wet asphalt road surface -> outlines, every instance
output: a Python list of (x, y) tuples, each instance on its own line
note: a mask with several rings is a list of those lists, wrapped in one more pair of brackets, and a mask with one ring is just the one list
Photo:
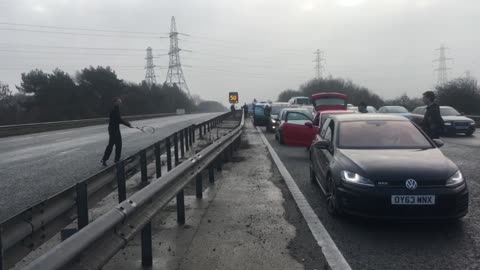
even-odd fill
[(319, 187), (310, 183), (308, 153), (305, 147), (281, 146), (274, 138), (273, 134), (266, 133), (267, 138), (293, 177), (340, 250), (353, 269), (422, 269), (480, 269), (480, 133), (477, 132), (473, 137), (442, 138), (446, 144), (442, 149), (443, 153), (456, 163), (461, 169), (469, 184), (470, 198), (469, 214), (458, 222), (401, 222), (360, 219), (351, 217), (333, 218), (327, 214), (325, 199)]
[[(29, 206), (50, 196), (99, 171), (103, 168), (100, 163), (103, 153), (108, 142), (107, 124), (80, 128), (39, 133), (12, 137), (0, 138), (0, 220), (3, 220), (23, 210)], [(193, 124), (215, 117), (218, 113), (194, 114), (135, 121), (131, 122), (135, 126), (154, 126), (156, 131), (153, 135), (143, 133), (136, 129), (130, 129), (121, 125), (123, 144), (122, 157), (127, 157), (169, 135), (175, 131)], [(113, 162), (114, 154), (113, 150), (109, 165)]]

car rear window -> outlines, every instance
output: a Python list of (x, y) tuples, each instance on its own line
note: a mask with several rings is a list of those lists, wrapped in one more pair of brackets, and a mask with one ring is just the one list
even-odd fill
[(295, 100), (295, 104), (304, 105), (309, 105), (310, 103), (310, 99), (308, 98), (296, 98)]
[(324, 97), (314, 100), (314, 102), (315, 106), (330, 105), (345, 105), (346, 101), (344, 99), (332, 97)]
[(433, 148), (433, 147), (425, 136), (409, 121), (363, 121), (341, 122), (339, 126), (339, 131), (338, 144), (339, 148), (350, 149), (420, 149)]
[(386, 111), (390, 113), (408, 113), (408, 110), (406, 108), (399, 106), (393, 106), (389, 107), (386, 107)]

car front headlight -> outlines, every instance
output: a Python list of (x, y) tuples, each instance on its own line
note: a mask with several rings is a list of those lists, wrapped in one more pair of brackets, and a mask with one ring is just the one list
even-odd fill
[(464, 180), (463, 176), (460, 170), (458, 170), (448, 181), (447, 179), (446, 185), (449, 186), (455, 186), (460, 184), (465, 181)]
[(367, 179), (356, 173), (344, 170), (344, 171), (341, 172), (341, 177), (343, 181), (353, 184), (365, 186), (374, 186), (374, 184), (371, 180)]
[(444, 125), (447, 126), (451, 126), (452, 124), (452, 122), (444, 122)]
[(473, 126), (475, 125), (475, 122), (473, 121), (469, 123), (472, 127)]

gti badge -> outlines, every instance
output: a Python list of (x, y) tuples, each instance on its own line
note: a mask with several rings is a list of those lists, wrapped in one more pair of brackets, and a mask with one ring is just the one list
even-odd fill
[(417, 182), (413, 179), (408, 179), (407, 181), (406, 179), (405, 185), (407, 189), (414, 190), (417, 188)]

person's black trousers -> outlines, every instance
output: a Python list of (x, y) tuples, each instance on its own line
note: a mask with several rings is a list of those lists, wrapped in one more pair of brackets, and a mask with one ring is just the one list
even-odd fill
[(113, 146), (115, 146), (115, 160), (113, 161), (117, 162), (120, 160), (122, 147), (122, 140), (120, 131), (119, 130), (117, 131), (109, 132), (109, 141), (107, 146), (102, 160), (104, 161), (108, 160), (110, 156), (113, 149)]

